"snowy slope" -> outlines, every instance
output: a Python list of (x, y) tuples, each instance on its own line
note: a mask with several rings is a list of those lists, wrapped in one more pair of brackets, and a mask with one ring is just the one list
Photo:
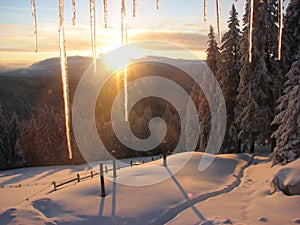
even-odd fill
[[(283, 166), (278, 166), (271, 168), (272, 163), (265, 157), (256, 156), (252, 165), (245, 169), (243, 178), (241, 180), (241, 184), (235, 188), (232, 192), (221, 194), (220, 195), (203, 202), (196, 204), (195, 208), (201, 211), (211, 223), (204, 223), (207, 224), (223, 224), (222, 222), (227, 221), (227, 224), (268, 224), (272, 225), (295, 224), (300, 224), (300, 196), (286, 196), (281, 191), (271, 195), (270, 186), (272, 178)], [(192, 210), (188, 209), (180, 214), (168, 224), (172, 225), (181, 224), (196, 224), (199, 220)], [(299, 159), (293, 163), (299, 167), (300, 161)]]
[[(88, 165), (60, 167), (30, 168), (0, 172), (0, 185), (8, 185), (0, 190), (0, 224), (152, 224), (202, 224), (265, 224), (296, 224), (300, 222), (300, 196), (286, 196), (280, 192), (270, 195), (270, 181), (272, 177), (281, 167), (270, 168), (271, 164), (266, 161), (267, 157), (256, 156), (253, 161), (252, 156), (244, 154), (236, 155), (219, 155), (205, 172), (198, 172), (198, 165), (203, 153), (182, 153), (168, 157), (168, 164), (169, 168), (176, 166), (184, 154), (192, 154), (189, 163), (177, 174), (162, 182), (147, 186), (127, 186), (114, 183), (109, 179), (105, 179), (107, 196), (103, 198), (99, 197), (99, 178), (89, 179), (79, 183), (75, 182), (54, 192), (49, 193), (53, 188), (50, 181), (65, 180), (69, 177), (74, 177), (78, 170), (82, 173), (89, 173)], [(141, 182), (145, 179), (159, 179), (162, 173), (171, 173), (162, 164), (162, 160), (158, 160), (134, 167), (123, 168), (117, 171), (118, 175), (117, 181), (124, 179), (137, 179)], [(46, 184), (29, 187), (8, 188), (9, 185), (21, 183), (24, 184), (33, 182)], [(34, 196), (30, 196), (39, 190), (43, 190)], [(31, 197), (27, 201), (19, 201)], [(110, 172), (106, 177), (110, 176)]]

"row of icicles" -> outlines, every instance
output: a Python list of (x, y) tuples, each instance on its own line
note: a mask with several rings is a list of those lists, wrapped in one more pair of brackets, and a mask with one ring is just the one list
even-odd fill
[[(68, 78), (67, 63), (64, 28), (64, 0), (59, 0), (59, 43), (60, 55), (61, 71), (63, 91), (65, 121), (67, 144), (68, 148), (69, 158), (72, 159), (71, 137), (70, 126), (70, 115), (69, 92), (69, 85)], [(96, 30), (95, 7), (95, 0), (90, 0), (90, 23), (91, 35), (92, 51), (95, 73), (96, 71)], [(250, 0), (249, 15), (249, 36), (248, 40), (249, 44), (249, 62), (252, 63), (252, 43), (253, 39), (252, 36), (254, 15), (254, 0)], [(127, 36), (126, 15), (125, 0), (121, 0), (121, 31), (122, 45), (127, 45)], [(282, 33), (283, 25), (283, 0), (279, 0), (279, 8), (278, 12), (279, 24), (278, 41), (279, 39), (278, 48), (278, 60), (282, 59), (281, 58)], [(34, 49), (36, 53), (38, 51), (37, 32), (37, 22), (36, 13), (35, 0), (31, 0), (32, 15), (33, 21), (34, 43)], [(128, 104), (127, 81), (127, 68), (125, 68), (123, 72), (124, 86), (124, 99), (125, 121), (128, 121), (127, 102)], [(221, 34), (220, 11), (220, 0), (216, 0), (216, 8), (217, 24), (218, 40), (221, 44)], [(103, 0), (104, 12), (104, 25), (107, 29), (107, 17), (108, 13), (107, 8), (107, 0)], [(72, 0), (72, 10), (73, 14), (72, 23), (74, 26), (76, 22), (76, 0)], [(207, 22), (207, 0), (204, 0), (204, 22)], [(136, 17), (137, 7), (137, 0), (133, 0), (133, 17)], [(155, 6), (158, 11), (160, 5), (159, 0), (155, 0)]]

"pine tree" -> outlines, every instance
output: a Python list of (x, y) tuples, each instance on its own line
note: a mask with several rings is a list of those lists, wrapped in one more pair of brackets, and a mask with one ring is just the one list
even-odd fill
[(274, 162), (275, 164), (280, 163), (285, 164), (292, 161), (300, 156), (300, 47), (297, 59), (290, 70), (286, 75), (288, 79), (285, 85), (284, 95), (278, 100), (279, 104), (278, 107), (279, 113), (272, 122), (279, 125), (278, 129), (272, 134), (276, 139), (276, 144)]
[[(197, 149), (199, 151), (205, 151), (208, 141), (210, 135), (211, 125), (211, 110), (209, 106), (208, 101), (203, 91), (195, 82), (192, 87), (192, 89), (189, 95), (192, 100), (192, 102), (188, 102), (187, 104), (194, 104), (198, 114), (200, 129), (200, 136), (198, 140)], [(195, 130), (195, 126), (197, 126), (197, 124), (192, 121), (191, 120), (190, 111), (186, 112), (187, 117), (187, 121), (188, 127), (184, 128), (186, 131)], [(209, 89), (211, 89), (211, 87), (209, 83), (209, 81), (205, 80), (204, 79), (202, 87)], [(186, 143), (190, 143), (190, 139), (195, 140), (193, 139), (197, 137), (186, 137)], [(211, 90), (205, 90), (208, 92)], [(189, 150), (191, 149), (187, 149), (185, 150)]]
[(8, 134), (8, 124), (6, 119), (3, 113), (2, 107), (0, 105), (0, 171), (1, 169), (5, 169), (7, 168), (7, 164), (8, 146), (9, 139)]
[(64, 122), (62, 113), (55, 112), (53, 108), (52, 108), (47, 105), (44, 105), (32, 110), (31, 118), (25, 128), (24, 134), (22, 135), (22, 139), (24, 147), (24, 151), (29, 165), (32, 166), (49, 165), (60, 164), (68, 162), (68, 157), (66, 149), (67, 149), (65, 137)]
[[(204, 151), (207, 145), (211, 128), (211, 113), (213, 113), (218, 109), (210, 109), (206, 97), (211, 97), (211, 101), (215, 101), (214, 96), (205, 96), (203, 91), (195, 84), (192, 89), (190, 94), (191, 98), (195, 104), (197, 110), (199, 114), (200, 134), (198, 147), (200, 151)], [(220, 53), (217, 41), (216, 40), (214, 31), (212, 26), (210, 26), (208, 37), (209, 38), (208, 42), (208, 48), (206, 51), (207, 55), (206, 62), (207, 65), (213, 73), (214, 75), (217, 73), (217, 69), (219, 64), (219, 57)], [(204, 80), (204, 86), (209, 89), (209, 90), (213, 95), (215, 88), (213, 85)], [(211, 106), (216, 107), (216, 102), (213, 102)]]
[(284, 42), (282, 43), (287, 43), (287, 47), (283, 48), (286, 61), (288, 67), (290, 67), (293, 62), (294, 62), (296, 57), (297, 57), (300, 40), (300, 1), (298, 0), (291, 0), (286, 10), (286, 14), (284, 22), (284, 30), (283, 34)]
[(235, 110), (237, 94), (237, 89), (239, 82), (239, 71), (240, 47), (241, 33), (239, 27), (238, 13), (235, 8), (234, 3), (230, 12), (230, 17), (228, 21), (228, 26), (229, 30), (225, 33), (222, 39), (221, 51), (220, 56), (220, 64), (218, 68), (217, 75), (218, 81), (222, 89), (224, 97), (226, 102), (227, 116), (227, 128), (222, 148), (222, 152), (231, 152), (232, 144), (235, 143), (235, 148), (236, 152), (240, 152), (237, 135), (238, 131), (237, 125), (235, 123)]
[(216, 40), (215, 34), (212, 26), (210, 26), (210, 28), (208, 36), (209, 39), (207, 43), (208, 43), (208, 48), (206, 51), (207, 54), (206, 63), (213, 73), (216, 74), (217, 70), (219, 53), (219, 49), (218, 44)]
[(299, 116), (297, 118), (297, 112), (299, 114), (299, 68), (300, 34), (300, 1), (296, 0), (291, 0), (291, 1), (286, 11), (285, 23), (283, 36), (285, 45), (283, 47), (283, 68), (285, 69), (290, 67), (292, 62), (295, 61), (292, 67), (286, 75), (288, 79), (285, 85), (286, 88), (282, 97), (278, 99), (279, 104), (277, 108), (279, 112), (273, 122), (273, 124), (278, 126), (278, 129), (272, 134), (276, 139), (276, 146), (274, 154), (274, 163), (278, 163), (280, 162), (284, 164), (290, 162), (299, 155), (299, 142), (297, 145), (297, 138), (299, 141)]
[(254, 152), (254, 142), (265, 143), (265, 140), (270, 141), (270, 137), (272, 132), (271, 123), (275, 114), (275, 106), (276, 92), (279, 90), (275, 90), (276, 85), (274, 85), (280, 74), (275, 68), (279, 65), (275, 60), (277, 53), (277, 16), (276, 1), (270, 0), (266, 1), (254, 0), (254, 12), (253, 35), (252, 63), (249, 63), (248, 45), (249, 25), (249, 0), (246, 4), (246, 12), (243, 19), (244, 23), (243, 36), (241, 42), (241, 60), (240, 81), (238, 89), (238, 102), (240, 111), (237, 117), (237, 121), (241, 129), (239, 135), (245, 142), (250, 143), (250, 152)]
[(26, 165), (25, 159), (24, 157), (22, 145), (20, 137), (21, 137), (22, 131), (21, 125), (19, 121), (16, 113), (14, 111), (12, 117), (9, 123), (7, 121), (3, 114), (1, 106), (0, 108), (0, 169), (9, 169), (21, 167)]
[(11, 162), (11, 168), (16, 168), (21, 167), (25, 165), (25, 159), (22, 146), (21, 140), (22, 132), (22, 128), (16, 112), (14, 110), (11, 120), (10, 120), (8, 132), (9, 136), (10, 160)]

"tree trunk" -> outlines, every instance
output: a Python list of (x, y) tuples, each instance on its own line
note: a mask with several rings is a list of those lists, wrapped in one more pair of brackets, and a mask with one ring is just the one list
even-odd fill
[(276, 139), (275, 138), (271, 138), (271, 152), (273, 152), (276, 146)]
[(239, 138), (235, 144), (235, 152), (237, 153), (241, 153), (241, 138), (240, 140)]
[(251, 141), (250, 148), (250, 153), (254, 153), (254, 141)]

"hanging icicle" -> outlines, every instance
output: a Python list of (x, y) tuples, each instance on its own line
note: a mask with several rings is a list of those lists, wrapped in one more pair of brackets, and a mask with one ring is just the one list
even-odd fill
[(107, 0), (103, 0), (104, 12), (104, 20), (105, 28), (107, 28), (107, 13), (108, 15), (107, 10)]
[(159, 10), (159, 0), (156, 0), (156, 10)]
[(66, 49), (65, 44), (64, 23), (64, 0), (59, 0), (59, 41), (60, 55), (61, 73), (62, 77), (63, 95), (64, 104), (65, 122), (66, 134), (69, 157), (71, 160), (72, 158), (71, 138), (70, 131), (70, 121), (69, 100), (69, 84), (68, 77), (67, 64)]
[[(128, 112), (128, 95), (127, 78), (127, 72), (128, 68), (126, 66), (124, 69), (124, 103), (125, 117), (125, 121), (128, 121), (129, 117)], [(125, 44), (128, 45), (127, 29), (127, 25), (125, 23)]]
[(96, 72), (96, 27), (95, 10), (95, 4), (94, 0), (90, 0), (90, 23), (91, 35), (92, 51), (93, 59), (94, 69), (95, 74)]
[(125, 24), (125, 28), (124, 26), (125, 32), (124, 36), (125, 34), (125, 44), (128, 45), (128, 31), (126, 21)]
[(250, 4), (249, 21), (249, 38), (248, 36), (249, 40), (249, 63), (253, 62), (252, 61), (252, 56), (253, 40), (253, 26), (254, 20), (253, 22), (254, 10), (254, 0), (250, 0)]
[(124, 80), (124, 104), (125, 118), (126, 123), (128, 120), (128, 94), (127, 79), (127, 67), (125, 67), (123, 72), (124, 76), (123, 78)]
[[(126, 15), (125, 1), (126, 0), (122, 0), (121, 5), (121, 31), (122, 45), (126, 45), (128, 44), (127, 35)], [(124, 104), (125, 120), (127, 123), (128, 119), (128, 96), (127, 79), (127, 67), (125, 67), (123, 71), (124, 90)]]
[(278, 23), (279, 25), (278, 38), (278, 60), (281, 60), (282, 50), (282, 40), (283, 24), (283, 0), (279, 0), (279, 6), (278, 15), (279, 13), (278, 17), (279, 19)]
[(217, 14), (216, 12), (217, 16), (217, 22), (218, 38), (220, 44), (221, 42), (221, 31), (220, 16), (220, 4), (219, 0), (216, 0), (216, 6)]
[(37, 22), (36, 15), (35, 0), (31, 0), (32, 15), (33, 23), (34, 40), (34, 51), (36, 52), (38, 51), (37, 36)]
[(122, 45), (126, 44), (125, 43), (125, 38), (126, 40), (125, 33), (126, 33), (125, 28), (126, 26), (125, 21), (126, 15), (125, 0), (122, 0), (121, 3), (121, 31)]
[(126, 9), (125, 4), (125, 0), (122, 0), (121, 3), (121, 15), (122, 19), (125, 19), (126, 15)]
[(136, 0), (133, 0), (133, 17), (136, 17), (136, 13), (137, 5)]
[(72, 7), (73, 15), (72, 22), (73, 26), (75, 26), (76, 16), (76, 5), (75, 0), (72, 0)]
[(207, 0), (204, 0), (204, 22), (208, 21), (207, 20)]

